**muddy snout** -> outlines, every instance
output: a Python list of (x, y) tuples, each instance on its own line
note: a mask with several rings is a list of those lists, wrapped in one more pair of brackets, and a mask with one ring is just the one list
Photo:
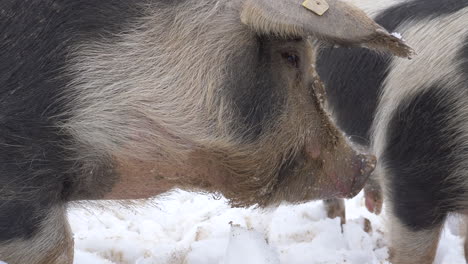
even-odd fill
[(366, 154), (357, 154), (352, 163), (351, 175), (348, 175), (352, 180), (348, 194), (343, 193), (346, 198), (351, 198), (358, 194), (363, 188), (366, 182), (370, 175), (374, 170), (376, 166), (377, 160), (374, 155)]
[(310, 164), (321, 164), (315, 168), (319, 168), (315, 175), (320, 175), (316, 180), (317, 189), (319, 192), (316, 196), (323, 199), (340, 198), (351, 198), (358, 194), (363, 188), (370, 175), (376, 167), (377, 160), (375, 156), (370, 154), (365, 154), (351, 147), (347, 143), (339, 145), (334, 151), (328, 151), (320, 147), (320, 144), (308, 144), (305, 148), (305, 157)]

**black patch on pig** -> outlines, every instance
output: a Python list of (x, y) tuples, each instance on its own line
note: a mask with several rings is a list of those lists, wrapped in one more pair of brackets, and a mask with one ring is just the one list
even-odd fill
[[(333, 47), (327, 46), (320, 49), (317, 58), (317, 72), (324, 83), (327, 95), (327, 101), (334, 115), (338, 127), (344, 131), (350, 137), (352, 141), (366, 146), (369, 144), (370, 130), (376, 112), (378, 101), (378, 97), (381, 91), (383, 82), (387, 76), (389, 66), (392, 60), (391, 56), (387, 54), (378, 54), (365, 48), (354, 47), (356, 48)], [(376, 21), (384, 27), (389, 27), (393, 20), (385, 15)]]
[(369, 131), (372, 124), (377, 106), (377, 100), (383, 82), (387, 75), (387, 69), (391, 60), (389, 55), (380, 55), (363, 48), (325, 48), (320, 51), (317, 62), (317, 70), (320, 77), (324, 82), (329, 105), (333, 112), (338, 126), (350, 137), (352, 141), (364, 145), (368, 145), (369, 141)]
[(457, 209), (455, 203), (460, 196), (464, 194), (463, 186), (447, 177), (452, 174), (458, 169), (461, 163), (460, 157), (465, 157), (464, 153), (466, 148), (460, 148), (461, 143), (455, 140), (462, 133), (452, 126), (450, 120), (454, 112), (452, 108), (456, 97), (449, 90), (444, 92), (440, 84), (431, 86), (424, 92), (411, 99), (403, 101), (394, 113), (389, 123), (386, 145), (381, 160), (387, 170), (386, 176), (389, 182), (389, 188), (391, 205), (396, 216), (405, 225), (413, 231), (417, 231), (430, 228), (442, 223), (447, 214)]
[(36, 201), (1, 201), (0, 228), (0, 241), (7, 241), (13, 239), (30, 239), (39, 231), (38, 228), (46, 216), (48, 207), (44, 204), (42, 204)]
[(233, 103), (234, 111), (238, 112), (237, 120), (233, 120), (232, 129), (238, 133), (245, 141), (252, 141), (257, 139), (267, 127), (270, 121), (274, 119), (284, 108), (286, 92), (287, 92), (286, 82), (280, 78), (279, 74), (275, 74), (272, 55), (272, 41), (267, 37), (258, 37), (258, 40), (249, 46), (245, 46), (227, 65), (227, 76), (224, 88), (229, 98)]
[(441, 16), (449, 15), (462, 9), (468, 7), (468, 1), (464, 0), (445, 0), (442, 2), (439, 0), (416, 0), (402, 3), (386, 10), (381, 14), (377, 16), (375, 20), (380, 24), (384, 26), (388, 31), (393, 32), (402, 24), (409, 21), (420, 21), (426, 19), (436, 19)]
[[(65, 71), (72, 47), (81, 42), (93, 39), (105, 39), (112, 41), (111, 34), (125, 30), (128, 23), (141, 14), (141, 8), (136, 7), (143, 1), (105, 0), (29, 0), (15, 1), (8, 0), (0, 2), (0, 193), (0, 243), (12, 239), (27, 239), (34, 235), (49, 208), (55, 204), (69, 200), (72, 193), (79, 193), (76, 184), (84, 182), (83, 175), (77, 173), (81, 163), (73, 158), (79, 156), (69, 147), (72, 137), (57, 127), (67, 120), (72, 95), (66, 96), (69, 101), (58, 100), (70, 80)], [(91, 191), (96, 195), (103, 187), (95, 185)]]

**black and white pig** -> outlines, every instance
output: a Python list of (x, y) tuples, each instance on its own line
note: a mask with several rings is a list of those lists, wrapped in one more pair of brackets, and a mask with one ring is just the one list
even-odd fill
[[(355, 143), (375, 151), (379, 162), (370, 182), (382, 182), (388, 220), (388, 234), (391, 244), (392, 263), (433, 263), (442, 226), (447, 216), (452, 213), (467, 213), (468, 207), (468, 0), (413, 0), (393, 1), (357, 0), (352, 2), (362, 8), (381, 25), (389, 31), (402, 33), (418, 54), (411, 60), (403, 60), (384, 55), (372, 53), (360, 48), (325, 48), (320, 51), (317, 60), (317, 70), (325, 84), (329, 105), (337, 124)], [(380, 210), (379, 185), (371, 184), (366, 194), (366, 205), (371, 210)], [(337, 206), (340, 201), (332, 200), (326, 204)], [(465, 255), (468, 251), (468, 245), (465, 241)]]
[(361, 45), (375, 49), (388, 50), (400, 56), (407, 56), (410, 50), (403, 42), (388, 33), (356, 8), (335, 0), (328, 0), (330, 8), (322, 17), (303, 7), (298, 0), (0, 0), (0, 259), (12, 264), (48, 264), (73, 262), (73, 240), (66, 217), (67, 202), (87, 199), (122, 199), (151, 197), (175, 187), (223, 193), (236, 206), (254, 205), (267, 206), (283, 201), (296, 202), (334, 197), (349, 197), (358, 193), (375, 164), (375, 157), (354, 150), (332, 123), (322, 107), (323, 96), (315, 84), (319, 82), (312, 67), (315, 57), (311, 38), (344, 45)]

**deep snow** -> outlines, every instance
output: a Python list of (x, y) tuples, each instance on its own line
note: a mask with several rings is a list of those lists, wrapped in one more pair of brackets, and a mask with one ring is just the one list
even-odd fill
[[(387, 263), (388, 253), (383, 227), (384, 217), (371, 214), (364, 208), (362, 194), (347, 202), (347, 222), (342, 231), (338, 219), (328, 219), (321, 202), (314, 202), (293, 206), (282, 206), (270, 210), (231, 208), (224, 199), (211, 196), (181, 191), (177, 191), (169, 195), (130, 207), (118, 203), (104, 202), (96, 206), (75, 206), (68, 214), (75, 237), (75, 264), (109, 264), (113, 263), (158, 264), (285, 264), (346, 263), (360, 264), (369, 263)], [(451, 217), (446, 225), (436, 259), (437, 264), (450, 264), (465, 263), (458, 218)], [(372, 224), (373, 231), (367, 234), (363, 229), (364, 218), (368, 218)]]

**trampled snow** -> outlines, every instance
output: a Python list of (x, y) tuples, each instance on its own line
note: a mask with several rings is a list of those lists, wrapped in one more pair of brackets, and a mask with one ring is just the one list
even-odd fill
[[(70, 210), (69, 217), (75, 236), (75, 264), (122, 264), (126, 263), (145, 264), (290, 264), (346, 263), (348, 264), (387, 263), (388, 253), (387, 243), (384, 233), (384, 216), (377, 216), (370, 213), (364, 208), (362, 194), (347, 202), (347, 221), (342, 230), (338, 219), (328, 219), (321, 202), (314, 202), (293, 206), (286, 205), (266, 210), (250, 208), (231, 208), (226, 201), (212, 196), (179, 191), (173, 194), (138, 205), (129, 206), (108, 202), (100, 203), (98, 207), (78, 206)], [(459, 229), (460, 220), (456, 218), (450, 218), (445, 228), (436, 259), (436, 264), (452, 264), (465, 263), (463, 251), (463, 241)], [(369, 219), (372, 225), (372, 231), (367, 234), (364, 230), (364, 218)]]

